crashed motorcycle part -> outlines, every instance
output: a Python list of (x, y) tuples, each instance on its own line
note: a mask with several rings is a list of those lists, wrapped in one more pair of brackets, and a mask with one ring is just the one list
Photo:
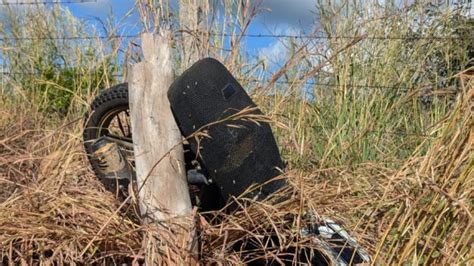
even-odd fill
[[(107, 137), (108, 141), (118, 143), (120, 150), (128, 161), (130, 165), (133, 165), (133, 152), (131, 135), (129, 134), (127, 125), (129, 125), (125, 118), (129, 112), (128, 108), (128, 85), (125, 83), (113, 86), (101, 92), (94, 100), (91, 104), (89, 112), (85, 116), (85, 122), (83, 135), (84, 141), (84, 146), (93, 170), (102, 183), (107, 190), (122, 198), (127, 196), (127, 191), (124, 191), (123, 188), (128, 188), (129, 180), (125, 179), (118, 179), (104, 178), (98, 161), (94, 155), (95, 150), (94, 145), (101, 137)], [(121, 121), (117, 120), (122, 117)]]
[(132, 172), (131, 168), (126, 160), (123, 155), (118, 146), (116, 142), (110, 142), (107, 138), (103, 137), (93, 144), (94, 154), (95, 157), (98, 161), (102, 177), (106, 178), (117, 179), (132, 179)]
[(187, 180), (189, 184), (194, 185), (209, 185), (212, 181), (213, 180), (208, 180), (206, 176), (195, 169), (190, 169), (192, 170), (187, 171)]
[[(98, 166), (97, 169), (101, 177), (107, 179), (116, 179), (120, 180), (127, 179), (131, 181), (134, 175), (134, 171), (125, 158), (119, 147), (116, 140), (107, 136), (103, 136), (96, 141), (92, 146), (94, 151), (93, 156), (97, 162)], [(208, 180), (207, 177), (196, 169), (187, 170), (187, 180), (190, 185), (209, 185), (212, 181)], [(121, 189), (125, 189), (122, 185)]]
[[(332, 220), (327, 218), (323, 218), (321, 223), (312, 223), (311, 225), (301, 229), (299, 234), (303, 237), (310, 237), (314, 243), (321, 247), (325, 251), (325, 255), (331, 257), (336, 263), (336, 265), (344, 266), (345, 265), (358, 265), (362, 264), (367, 265), (371, 262), (370, 257), (366, 251), (360, 246), (354, 238), (350, 236), (348, 232), (341, 226)], [(319, 263), (313, 262), (314, 265)]]
[[(235, 251), (240, 251), (243, 257), (245, 263), (246, 259), (250, 259), (252, 265), (270, 265), (279, 264), (284, 261), (286, 265), (293, 265), (294, 261), (299, 265), (313, 265), (321, 266), (332, 265), (343, 266), (350, 265), (355, 266), (370, 265), (371, 260), (367, 252), (339, 225), (330, 219), (324, 218), (321, 219), (314, 216), (305, 214), (302, 220), (303, 227), (299, 229), (299, 239), (286, 239), (286, 246), (280, 242), (283, 238), (278, 237), (278, 232), (273, 230), (273, 227), (267, 229), (265, 234), (261, 235), (257, 238), (253, 234), (244, 239), (239, 240), (232, 246)], [(266, 256), (266, 252), (272, 252), (275, 256)], [(306, 243), (302, 245), (293, 245), (299, 241)], [(249, 252), (255, 252), (252, 256), (246, 257)], [(288, 225), (292, 223), (292, 219), (288, 217)], [(265, 250), (260, 248), (263, 243), (265, 243)]]
[[(284, 164), (280, 156), (279, 150), (269, 124), (264, 121), (254, 121), (248, 117), (258, 120), (262, 113), (255, 104), (244, 89), (222, 63), (212, 58), (205, 58), (196, 62), (172, 83), (168, 91), (168, 98), (176, 121), (184, 137), (192, 136), (199, 130), (205, 129), (207, 137), (200, 138), (189, 137), (191, 150), (197, 155), (218, 189), (218, 192), (224, 203), (233, 196), (237, 197), (253, 185), (261, 185), (259, 191), (255, 190), (245, 194), (248, 199), (257, 196), (262, 198), (271, 194), (286, 184), (281, 180), (269, 180), (282, 173), (277, 169), (284, 169)], [(247, 116), (237, 119), (239, 113), (246, 113)]]
[(128, 186), (133, 179), (134, 175), (134, 171), (129, 163), (125, 158), (117, 143), (108, 139), (106, 136), (100, 138), (92, 144), (93, 156), (97, 164), (96, 170), (98, 173), (101, 180), (108, 181), (104, 183), (115, 183), (116, 185), (117, 191), (112, 191), (118, 194), (122, 197), (125, 196), (128, 190)]
[[(101, 177), (103, 174), (100, 168), (99, 163), (93, 154), (94, 152), (93, 144), (100, 138), (104, 138), (108, 141), (118, 144), (120, 151), (133, 169), (134, 163), (134, 156), (129, 114), (128, 91), (128, 83), (121, 83), (104, 90), (95, 98), (90, 107), (90, 111), (85, 116), (85, 122), (83, 135), (84, 141), (84, 146), (93, 170), (104, 185), (106, 189), (114, 193), (121, 189), (116, 186), (127, 187), (126, 179), (121, 179), (117, 183), (115, 179)], [(197, 168), (202, 173), (206, 173), (205, 169), (200, 169), (200, 163), (195, 161), (196, 155), (189, 149), (189, 144), (184, 140), (183, 147), (186, 153), (184, 154), (185, 160), (186, 170)]]

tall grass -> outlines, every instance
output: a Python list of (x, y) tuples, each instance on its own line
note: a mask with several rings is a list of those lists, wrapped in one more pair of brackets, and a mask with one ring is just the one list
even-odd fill
[[(58, 5), (51, 7), (37, 5), (22, 7), (11, 6), (4, 7), (4, 18), (0, 32), (2, 39), (2, 61), (5, 66), (2, 73), (3, 87), (2, 92), (7, 93), (12, 96), (25, 95), (29, 101), (48, 112), (54, 112), (65, 115), (70, 112), (75, 113), (84, 111), (87, 103), (98, 91), (116, 82), (114, 74), (119, 69), (117, 52), (120, 47), (113, 40), (104, 42), (98, 35), (108, 35), (95, 33), (86, 24)], [(91, 39), (74, 39), (82, 36), (91, 36)]]
[[(323, 166), (338, 165), (349, 165), (366, 161), (393, 161), (405, 159), (425, 136), (427, 131), (447, 113), (453, 97), (459, 87), (451, 77), (468, 65), (467, 51), (472, 48), (472, 36), (454, 33), (468, 28), (472, 32), (473, 24), (467, 25), (466, 21), (455, 23), (458, 15), (449, 11), (435, 13), (426, 25), (413, 26), (415, 19), (424, 15), (425, 10), (421, 7), (415, 6), (407, 10), (389, 13), (373, 7), (353, 7), (346, 9), (349, 3), (343, 2), (340, 7), (319, 5), (322, 27), (314, 32), (323, 36), (355, 36), (367, 33), (366, 39), (348, 49), (332, 60), (327, 67), (310, 78), (316, 83), (327, 84), (332, 86), (313, 86), (309, 88), (299, 84), (304, 74), (322, 62), (329, 55), (351, 40), (346, 38), (329, 40), (322, 43), (301, 43), (311, 50), (322, 50), (326, 52), (320, 56), (304, 55), (302, 62), (292, 69), (287, 69), (289, 85), (285, 85), (275, 88), (282, 93), (281, 105), (275, 110), (298, 117), (297, 121), (305, 120), (304, 130), (298, 130), (292, 142), (310, 149)], [(402, 37), (413, 36), (459, 36), (460, 39), (449, 40), (417, 39), (406, 39)], [(312, 95), (314, 100), (310, 103), (287, 95), (300, 95), (307, 92)], [(412, 32), (417, 28), (423, 28), (416, 32)]]
[[(472, 256), (472, 184), (473, 180), (472, 147), (472, 111), (473, 83), (472, 70), (464, 71), (472, 62), (474, 27), (472, 20), (462, 16), (462, 11), (421, 2), (402, 8), (370, 2), (336, 2), (316, 1), (318, 22), (312, 34), (332, 38), (322, 39), (279, 38), (289, 48), (280, 68), (271, 66), (266, 60), (245, 53), (245, 33), (263, 7), (244, 0), (225, 0), (219, 5), (205, 5), (206, 22), (201, 24), (198, 33), (181, 27), (177, 10), (173, 10), (166, 1), (137, 1), (144, 31), (154, 31), (163, 25), (177, 31), (174, 41), (177, 75), (185, 69), (185, 39), (191, 39), (201, 56), (212, 56), (222, 61), (249, 91), (256, 103), (274, 120), (286, 126), (273, 128), (283, 155), (289, 164), (292, 187), (302, 200), (280, 204), (274, 217), (298, 209), (301, 203), (318, 214), (332, 217), (344, 223), (381, 264), (439, 264), (468, 263)], [(100, 34), (59, 6), (48, 7), (12, 8), (7, 10), (0, 32), (2, 60), (7, 66), (2, 74), (0, 134), (0, 183), (4, 188), (0, 194), (0, 248), (3, 261), (11, 263), (42, 261), (90, 263), (115, 259), (138, 260), (144, 257), (141, 241), (152, 230), (114, 212), (117, 206), (111, 195), (103, 191), (92, 175), (81, 147), (82, 116), (94, 96), (101, 90), (119, 81), (115, 74), (121, 71), (126, 78), (126, 65), (139, 57), (124, 38), (97, 38), (117, 31), (113, 27)], [(238, 262), (242, 258), (230, 248), (229, 238), (237, 241), (244, 236), (232, 234), (240, 226), (252, 234), (263, 234), (251, 225), (273, 222), (261, 216), (269, 210), (255, 207), (222, 219), (229, 222), (215, 227), (203, 223), (203, 238), (214, 240), (203, 246), (203, 258), (209, 262)], [(87, 40), (69, 40), (70, 36), (98, 36)], [(214, 34), (227, 31), (231, 36)], [(111, 224), (102, 230), (107, 220)]]

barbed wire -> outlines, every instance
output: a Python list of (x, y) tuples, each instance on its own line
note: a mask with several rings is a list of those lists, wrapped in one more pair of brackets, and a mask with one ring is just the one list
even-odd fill
[[(297, 81), (299, 80), (291, 81), (282, 81), (284, 80), (278, 81), (278, 80), (274, 83), (281, 84), (289, 84), (287, 85), (301, 84), (317, 86), (336, 87), (355, 87), (359, 88), (390, 89), (398, 88), (401, 86), (390, 85), (392, 86), (374, 85), (352, 84), (346, 84), (326, 83), (322, 83), (311, 81)], [(240, 81), (248, 82), (252, 82), (259, 83), (257, 82), (266, 83), (268, 82), (268, 80), (250, 79), (249, 79), (237, 79)]]
[[(440, 41), (463, 40), (468, 40), (470, 37), (450, 36), (427, 36), (429, 35), (421, 36), (365, 36), (361, 35), (355, 36), (327, 36), (305, 35), (272, 34), (242, 34), (243, 37), (256, 38), (284, 38), (307, 39), (324, 39), (328, 40), (347, 39), (354, 39), (363, 38), (363, 40), (427, 40)], [(117, 39), (136, 38), (140, 36), (140, 34), (127, 34), (123, 35), (93, 35), (89, 36), (85, 35), (80, 36), (42, 37), (4, 37), (0, 38), (0, 41), (15, 40), (21, 41), (24, 40), (82, 40), (105, 39)], [(222, 36), (226, 37), (239, 36), (237, 35), (226, 33), (207, 33), (212, 36)], [(187, 32), (185, 31), (178, 31), (175, 33), (182, 32)]]
[(24, 1), (8, 2), (10, 1), (4, 2), (0, 2), (0, 6), (6, 6), (25, 5), (38, 5), (57, 4), (72, 4), (91, 3), (97, 3), (97, 0), (62, 0), (56, 1), (52, 0), (50, 1)]
[(417, 36), (367, 36), (361, 35), (355, 36), (328, 36), (308, 35), (286, 34), (248, 34), (246, 33), (241, 35), (237, 34), (221, 33), (209, 33), (210, 35), (217, 36), (231, 37), (234, 36), (240, 36), (252, 38), (283, 38), (306, 39), (335, 39), (333, 40), (342, 39), (355, 39), (363, 37), (366, 40), (461, 40), (468, 39), (458, 36), (427, 36), (429, 35), (421, 36), (423, 35)]
[[(278, 81), (274, 82), (280, 84), (291, 84), (296, 83), (305, 84), (309, 84), (317, 86), (338, 87), (352, 87), (372, 89), (397, 89), (402, 86), (383, 86), (373, 85), (351, 84), (346, 84), (324, 83), (320, 83), (308, 81), (303, 82)], [(417, 137), (434, 138), (431, 134), (424, 132), (417, 133), (409, 132), (396, 131), (374, 130), (361, 130), (368, 134), (385, 134), (394, 135), (402, 137)], [(40, 75), (41, 73), (9, 72), (0, 72), (0, 75)], [(243, 82), (260, 82), (264, 83), (269, 81), (265, 79), (255, 79), (237, 78), (238, 81)], [(106, 76), (121, 77), (127, 76), (123, 73), (112, 73)], [(84, 76), (94, 74), (92, 73), (79, 73), (78, 76)], [(311, 92), (308, 93), (311, 94)]]
[[(397, 89), (403, 87), (399, 85), (380, 85), (358, 84), (352, 84), (348, 83), (344, 84), (330, 83), (324, 83), (312, 81), (302, 81), (294, 80), (296, 81), (280, 80), (273, 82), (277, 84), (293, 85), (297, 84), (302, 85), (308, 85), (326, 87), (348, 87), (355, 88), (378, 89)], [(0, 75), (8, 75), (13, 76), (17, 75), (32, 76), (40, 76), (44, 74), (40, 72), (14, 72), (4, 71), (0, 73)], [(261, 83), (264, 84), (269, 82), (269, 79), (244, 78), (237, 78), (238, 81), (243, 82)], [(107, 76), (123, 77), (127, 75), (124, 73), (112, 73)], [(75, 75), (80, 76), (84, 76), (91, 75), (94, 73), (76, 73)], [(60, 74), (59, 72), (55, 74)]]
[[(45, 74), (47, 74), (46, 73), (36, 72), (14, 72), (4, 71), (0, 71), (0, 75), (13, 76), (41, 76)], [(80, 76), (84, 76), (93, 75), (93, 73), (75, 73), (74, 75)], [(123, 76), (123, 74), (119, 73), (113, 73), (108, 76), (112, 76), (116, 77)], [(58, 72), (56, 73), (47, 73), (48, 74), (62, 74)]]
[(14, 41), (35, 40), (84, 40), (105, 39), (109, 39), (130, 38), (134, 38), (140, 36), (137, 34), (132, 34), (130, 35), (107, 35), (85, 36), (74, 36), (52, 37), (4, 37), (0, 38), (0, 41), (6, 41), (10, 40)]

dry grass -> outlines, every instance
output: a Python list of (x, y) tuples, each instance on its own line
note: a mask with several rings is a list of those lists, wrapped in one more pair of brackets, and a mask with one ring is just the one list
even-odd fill
[[(471, 39), (443, 41), (425, 39), (403, 40), (364, 40), (350, 47), (351, 39), (334, 39), (323, 42), (294, 39), (280, 39), (289, 52), (280, 69), (271, 74), (264, 59), (251, 57), (242, 52), (245, 32), (258, 11), (244, 0), (224, 0), (224, 24), (212, 9), (203, 11), (211, 17), (202, 32), (193, 37), (203, 53), (223, 61), (251, 92), (254, 100), (279, 127), (273, 128), (284, 157), (291, 169), (287, 174), (290, 186), (269, 200), (259, 203), (236, 199), (243, 207), (232, 214), (216, 213), (205, 216), (216, 216), (212, 223), (197, 213), (193, 218), (200, 229), (201, 259), (204, 263), (240, 264), (258, 257), (273, 259), (291, 249), (312, 245), (305, 239), (299, 239), (296, 233), (307, 221), (308, 214), (329, 217), (344, 225), (380, 264), (471, 264), (473, 256), (473, 122), (473, 70), (457, 74), (469, 61), (467, 48)], [(157, 234), (173, 234), (172, 230), (160, 224), (144, 226), (129, 206), (123, 206), (104, 190), (91, 171), (82, 147), (82, 118), (87, 105), (99, 90), (117, 82), (112, 78), (114, 71), (127, 69), (118, 65), (118, 50), (126, 47), (117, 40), (91, 40), (76, 42), (43, 39), (18, 41), (11, 37), (34, 37), (90, 34), (77, 19), (57, 7), (53, 10), (40, 8), (9, 12), (8, 27), (1, 25), (2, 54), (12, 73), (20, 72), (28, 75), (3, 75), (0, 99), (0, 247), (2, 264), (103, 264), (146, 261), (150, 264), (158, 262), (179, 263), (181, 258), (171, 253), (187, 251), (176, 250), (177, 243), (167, 243), (152, 237)], [(348, 9), (318, 1), (321, 28), (315, 30), (315, 34), (342, 36), (360, 36), (361, 31), (371, 36), (401, 36), (412, 34), (414, 20), (425, 13), (421, 2), (409, 11), (391, 13), (375, 4), (369, 12), (362, 6), (352, 6)], [(417, 28), (425, 35), (447, 35), (473, 31), (473, 26), (451, 12), (437, 10), (427, 24)], [(167, 1), (141, 1), (139, 7), (145, 29), (155, 29), (164, 20), (172, 20), (172, 11), (161, 5)], [(258, 247), (253, 254), (239, 252), (234, 245), (250, 240)], [(282, 249), (273, 248), (263, 241), (269, 233), (276, 234)], [(338, 83), (333, 87), (300, 83), (312, 79), (320, 83)], [(131, 62), (139, 57), (127, 50), (123, 61)], [(182, 39), (175, 40), (177, 57), (182, 56)], [(381, 85), (389, 88), (355, 87), (351, 84)], [(208, 34), (221, 31), (233, 33), (226, 37)], [(178, 73), (184, 68), (177, 59)], [(55, 65), (59, 57), (65, 65)], [(338, 54), (327, 60), (334, 52), (341, 50)], [(277, 201), (283, 193), (286, 200)], [(170, 21), (173, 30), (177, 22)]]
[[(214, 222), (208, 222), (198, 214), (196, 218), (200, 232), (202, 261), (208, 263), (223, 263), (238, 264), (262, 257), (279, 262), (285, 252), (295, 247), (316, 246), (305, 239), (299, 239), (296, 233), (306, 222), (307, 213), (330, 217), (344, 224), (377, 261), (389, 264), (408, 262), (419, 264), (448, 264), (467, 263), (472, 253), (472, 184), (474, 180), (472, 153), (473, 146), (472, 107), (474, 91), (471, 80), (463, 76), (464, 93), (460, 94), (451, 112), (432, 131), (440, 133), (426, 153), (416, 150), (399, 170), (387, 168), (379, 164), (366, 163), (350, 171), (345, 168), (320, 169), (304, 172), (294, 169), (287, 174), (291, 186), (263, 202), (250, 202), (240, 199), (235, 200), (241, 207), (231, 214), (217, 213), (207, 215), (215, 216)], [(137, 219), (130, 218), (117, 210), (119, 204), (110, 193), (104, 191), (90, 170), (79, 139), (82, 121), (75, 119), (53, 128), (40, 112), (29, 109), (16, 108), (6, 101), (2, 106), (0, 145), (0, 181), (2, 189), (0, 196), (0, 237), (2, 262), (11, 264), (56, 263), (101, 263), (143, 261), (176, 262), (173, 257), (151, 251), (157, 243), (150, 235), (173, 233), (159, 225), (142, 226)], [(253, 252), (243, 252), (235, 248), (236, 244), (251, 240), (258, 248)], [(276, 234), (282, 248), (273, 248), (263, 241), (270, 234)], [(173, 249), (174, 244), (162, 242), (159, 243)]]
[[(473, 185), (474, 179), (474, 129), (473, 125), (474, 89), (472, 77), (462, 76), (465, 93), (460, 94), (450, 114), (434, 128), (433, 132), (439, 131), (439, 136), (434, 142), (426, 153), (417, 150), (398, 172), (389, 177), (389, 185), (385, 190), (378, 204), (384, 204), (390, 201), (390, 209), (394, 213), (383, 220), (391, 222), (384, 230), (376, 255), (380, 259), (388, 264), (398, 263), (409, 261), (415, 264), (462, 264), (472, 260), (473, 228), (473, 207), (472, 203), (474, 189)], [(398, 194), (396, 199), (390, 198), (389, 193), (394, 193)]]
[[(48, 122), (40, 116), (32, 114), (31, 109), (19, 110), (3, 105), (1, 127), (7, 129), (1, 133), (1, 165), (0, 180), (1, 186), (0, 237), (2, 261), (14, 264), (20, 263), (31, 264), (36, 260), (43, 261), (57, 261), (63, 263), (80, 262), (90, 262), (101, 257), (108, 257), (116, 254), (131, 255), (140, 246), (141, 236), (136, 223), (127, 218), (114, 215), (117, 203), (112, 195), (104, 192), (99, 182), (89, 169), (79, 135), (72, 132), (82, 123), (77, 120), (53, 130), (47, 130)], [(89, 243), (109, 217), (113, 217), (105, 230), (95, 238), (94, 244), (81, 255), (85, 246)]]

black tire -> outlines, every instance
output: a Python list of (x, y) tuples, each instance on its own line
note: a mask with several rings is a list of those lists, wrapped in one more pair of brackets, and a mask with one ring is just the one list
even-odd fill
[(107, 134), (107, 128), (99, 128), (103, 125), (111, 121), (105, 121), (108, 119), (112, 119), (114, 113), (124, 111), (129, 109), (128, 98), (128, 83), (123, 83), (111, 87), (103, 91), (96, 97), (92, 103), (89, 111), (85, 117), (85, 124), (83, 136), (84, 142), (84, 146), (93, 170), (104, 185), (106, 189), (110, 191), (120, 198), (127, 194), (129, 180), (123, 179), (117, 180), (102, 177), (99, 168), (99, 162), (91, 156), (93, 152), (92, 145), (94, 140)]
[[(93, 146), (94, 141), (103, 136), (108, 135), (108, 125), (117, 113), (124, 111), (129, 111), (128, 92), (128, 83), (123, 83), (111, 87), (102, 91), (93, 101), (88, 112), (85, 117), (85, 123), (83, 136), (84, 142), (84, 146), (93, 170), (96, 175), (104, 185), (105, 188), (116, 195), (120, 199), (125, 199), (128, 195), (129, 180), (125, 179), (116, 179), (104, 178), (100, 170), (100, 164), (92, 155), (94, 151)], [(184, 145), (185, 155), (185, 161), (186, 171), (194, 168), (192, 161), (197, 157), (189, 148), (188, 145)], [(132, 143), (131, 132), (128, 138), (128, 142)], [(133, 158), (127, 157), (133, 166)], [(207, 176), (207, 172), (204, 170), (200, 171)], [(133, 157), (133, 150), (131, 156)]]

